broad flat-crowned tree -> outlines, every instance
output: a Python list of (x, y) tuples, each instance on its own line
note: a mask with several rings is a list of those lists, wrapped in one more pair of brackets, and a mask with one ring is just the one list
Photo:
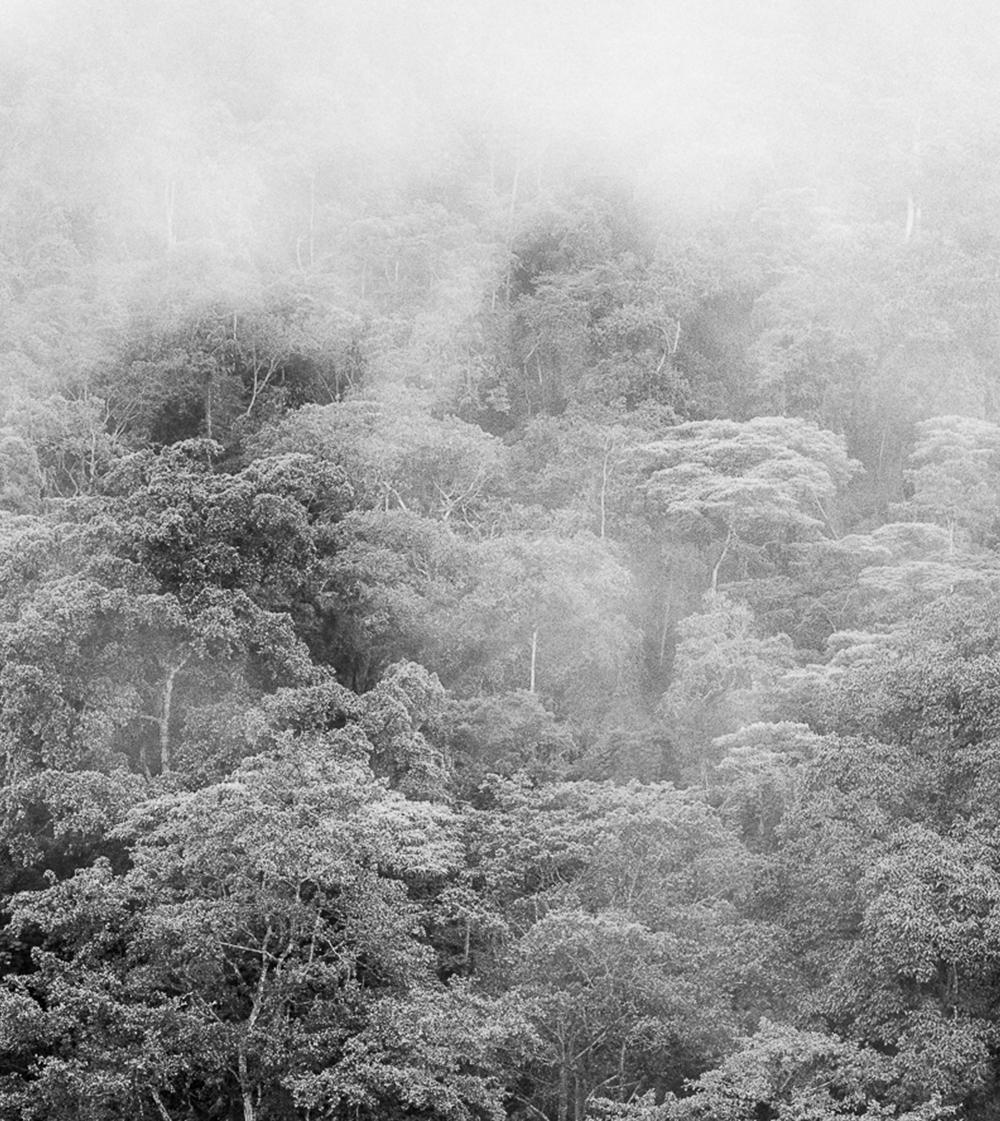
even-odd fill
[[(867, 629), (890, 631), (905, 624), (940, 597), (959, 592), (968, 595), (987, 592), (995, 578), (995, 561), (985, 550), (957, 547), (947, 527), (929, 521), (889, 522), (866, 533), (850, 533), (836, 539), (824, 539), (795, 546), (786, 584), (762, 609), (767, 611), (773, 624), (793, 635), (798, 645), (820, 649), (836, 632)], [(741, 587), (752, 600), (758, 599), (752, 580)]]
[(759, 417), (747, 422), (709, 421), (684, 424), (667, 431), (661, 439), (638, 450), (639, 496), (646, 515), (664, 538), (679, 536), (696, 543), (711, 556), (711, 589), (716, 590), (725, 561), (742, 573), (773, 566), (783, 558), (785, 548), (793, 542), (818, 538), (830, 533), (836, 495), (853, 473), (842, 438), (799, 419), (782, 417)]
[[(891, 636), (870, 646), (871, 655), (829, 677), (825, 698), (826, 720), (834, 730), (874, 736), (887, 742), (902, 744), (919, 754), (927, 767), (939, 768), (939, 795), (935, 815), (942, 820), (966, 813), (977, 782), (974, 776), (988, 763), (988, 750), (1000, 730), (1000, 674), (996, 663), (1000, 639), (995, 616), (996, 592), (978, 587), (968, 594), (943, 595)], [(977, 781), (986, 779), (988, 768)]]

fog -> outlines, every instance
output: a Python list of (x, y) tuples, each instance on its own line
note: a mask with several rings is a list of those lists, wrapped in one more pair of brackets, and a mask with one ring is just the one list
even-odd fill
[(887, 152), (905, 160), (918, 118), (927, 144), (960, 142), (996, 75), (998, 15), (991, 4), (773, 2), (684, 4), (671, 2), (531, 2), (310, 3), (294, 0), (166, 4), (7, 0), (3, 8), (6, 83), (27, 81), (65, 102), (62, 120), (73, 119), (72, 135), (49, 135), (54, 163), (98, 193), (101, 187), (78, 179), (116, 165), (118, 178), (103, 185), (123, 202), (153, 165), (197, 166), (204, 177), (238, 178), (244, 191), (219, 187), (226, 208), (260, 205), (261, 182), (318, 159), (360, 159), (367, 175), (395, 178), (444, 166), (474, 139), (532, 165), (555, 167), (567, 149), (626, 180), (647, 199), (711, 207), (738, 205), (770, 188), (813, 189), (837, 198), (849, 171), (864, 178)]
[[(921, 223), (951, 229), (975, 210), (978, 241), (997, 226), (989, 168), (1000, 137), (996, 116), (981, 112), (998, 90), (998, 14), (990, 4), (773, 2), (527, 2), (320, 3), (301, 0), (185, 0), (170, 5), (126, 0), (4, 0), (0, 57), (0, 232), (5, 260), (7, 380), (48, 366), (58, 379), (113, 346), (137, 308), (165, 308), (255, 291), (292, 271), (326, 285), (322, 299), (351, 316), (372, 297), (372, 276), (386, 267), (410, 294), (391, 293), (392, 308), (412, 322), (415, 302), (437, 317), (436, 347), (495, 290), (498, 262), (537, 206), (552, 206), (583, 182), (601, 183), (646, 221), (649, 245), (688, 226), (802, 223), (835, 239), (841, 230), (888, 224), (908, 239)], [(399, 239), (438, 246), (407, 274)], [(391, 265), (370, 248), (395, 240)]]

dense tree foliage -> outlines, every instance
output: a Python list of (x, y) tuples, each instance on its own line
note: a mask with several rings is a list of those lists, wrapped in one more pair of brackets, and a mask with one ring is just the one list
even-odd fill
[(171, 4), (48, 0), (14, 11), (0, 53), (0, 1121), (833, 1121), (838, 1118), (988, 1121), (1000, 1112), (1000, 132), (995, 116), (997, 17), (987, 4), (707, 3), (707, 40), (674, 4), (647, 5), (636, 24), (598, 5), (540, 5), (532, 27), (587, 73), (614, 55), (604, 137), (584, 118), (574, 139), (558, 84), (518, 101), (517, 58), (478, 74), (468, 42), (502, 29), (484, 5), (351, 5), (222, 0)]

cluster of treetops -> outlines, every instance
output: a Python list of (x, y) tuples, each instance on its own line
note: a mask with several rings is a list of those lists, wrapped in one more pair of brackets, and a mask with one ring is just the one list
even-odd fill
[(291, 201), (255, 258), (210, 240), (184, 206), (186, 183), (165, 178), (154, 220), (110, 223), (93, 175), (50, 177), (45, 152), (67, 138), (38, 124), (62, 119), (58, 72), (10, 79), (1, 128), (23, 142), (0, 178), (0, 349), (5, 377), (0, 455), (0, 1117), (5, 1121), (498, 1121), (784, 1121), (989, 1119), (1000, 1110), (1000, 514), (1000, 233), (990, 233), (1000, 181), (983, 148), (943, 147), (920, 183), (923, 206), (895, 184), (837, 197), (761, 183), (708, 213), (654, 212), (579, 156), (533, 156), (464, 139), (434, 172), (374, 186), (336, 160), (277, 178)]

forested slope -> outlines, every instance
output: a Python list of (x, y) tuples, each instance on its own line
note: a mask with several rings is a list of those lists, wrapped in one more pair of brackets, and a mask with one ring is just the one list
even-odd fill
[[(344, 5), (101, 2), (12, 7), (0, 74), (0, 1118), (16, 1121), (387, 1121), (722, 1121), (995, 1118), (1000, 1108), (1000, 197), (997, 18), (986, 4), (709, 4), (693, 25), (667, 3), (611, 20), (608, 8)], [(543, 70), (555, 58), (594, 83), (583, 100)]]

